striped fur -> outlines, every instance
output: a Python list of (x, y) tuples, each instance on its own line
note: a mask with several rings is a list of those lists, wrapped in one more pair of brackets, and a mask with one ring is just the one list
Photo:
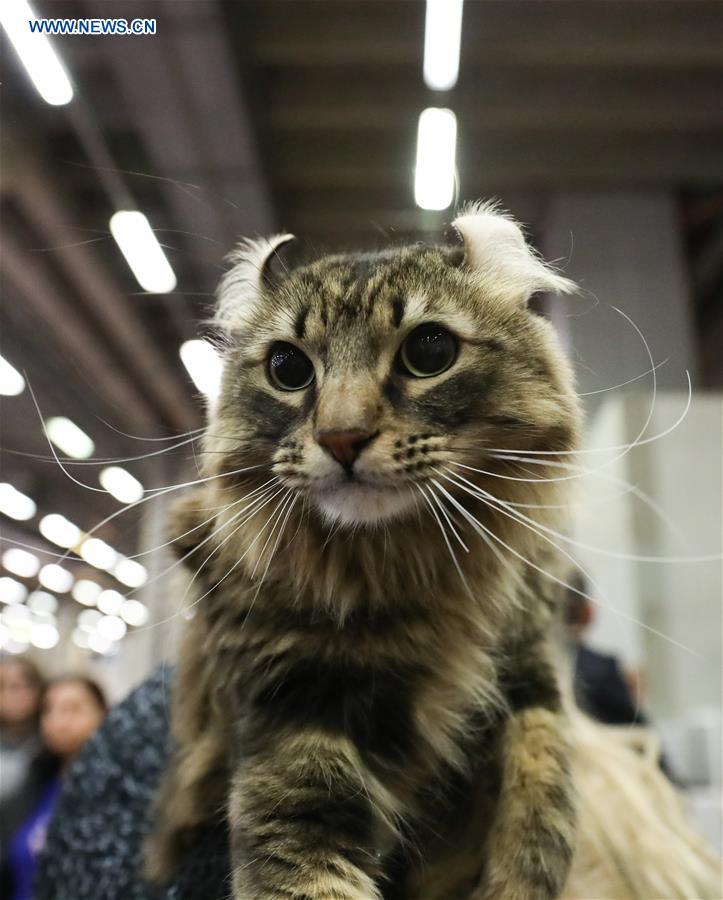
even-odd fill
[[(235, 900), (552, 899), (562, 890), (571, 858), (574, 815), (564, 717), (548, 640), (555, 612), (549, 581), (522, 559), (554, 574), (557, 561), (537, 534), (442, 480), (448, 464), (469, 464), (502, 475), (520, 475), (516, 464), (491, 458), (484, 447), (551, 450), (557, 463), (576, 445), (580, 417), (569, 374), (548, 324), (529, 313), (524, 302), (531, 282), (524, 243), (514, 250), (522, 262), (519, 291), (493, 294), (483, 271), (490, 257), (468, 243), (466, 257), (438, 247), (401, 248), (374, 255), (329, 257), (291, 271), (280, 281), (264, 280), (264, 264), (254, 244), (255, 284), (243, 259), (224, 281), (220, 308), (228, 344), (222, 393), (205, 436), (204, 470), (211, 479), (179, 509), (173, 532), (194, 576), (190, 595), (198, 603), (184, 643), (172, 713), (176, 756), (159, 801), (158, 827), (149, 845), (146, 867), (153, 878), (167, 878), (199, 822), (226, 814), (230, 829)], [(394, 363), (401, 340), (418, 324), (443, 323), (460, 342), (454, 365), (437, 377), (413, 379), (400, 374)], [(552, 480), (557, 470), (542, 468), (537, 484), (476, 475), (476, 484), (506, 501), (543, 505), (528, 512), (540, 524), (557, 527), (564, 485)], [(276, 390), (267, 373), (268, 347), (277, 340), (303, 348), (317, 375), (304, 391)], [(373, 436), (348, 479), (314, 439), (320, 430), (361, 428)], [(444, 518), (465, 538), (455, 553), (440, 531)], [(472, 519), (515, 552), (464, 526)]]

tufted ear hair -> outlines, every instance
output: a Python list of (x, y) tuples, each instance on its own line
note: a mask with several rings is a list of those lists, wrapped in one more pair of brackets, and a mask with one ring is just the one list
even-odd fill
[(278, 257), (279, 252), (283, 246), (295, 240), (293, 234), (279, 234), (268, 238), (248, 239), (241, 242), (227, 257), (231, 267), (222, 278), (218, 290), (218, 303), (213, 323), (225, 332), (235, 331), (248, 324), (261, 298), (264, 288), (272, 286), (279, 277), (279, 273), (283, 266)]
[(520, 226), (512, 217), (501, 211), (495, 203), (478, 203), (466, 207), (453, 223), (464, 244), (464, 265), (474, 272), (486, 293), (514, 303), (526, 303), (534, 292), (574, 293), (577, 289), (575, 283), (558, 274), (527, 244)]

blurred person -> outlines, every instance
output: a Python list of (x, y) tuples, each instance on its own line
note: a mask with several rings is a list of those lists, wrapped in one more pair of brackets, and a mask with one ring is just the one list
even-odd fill
[(41, 747), (38, 723), (41, 699), (44, 687), (44, 681), (40, 671), (32, 661), (24, 657), (0, 657), (0, 803), (5, 804), (8, 799), (18, 792), (27, 777), (31, 764)]
[(33, 879), (38, 857), (44, 846), (47, 828), (59, 794), (64, 773), (86, 742), (97, 729), (107, 712), (107, 703), (101, 688), (92, 680), (83, 676), (67, 675), (50, 682), (43, 695), (40, 717), (40, 729), (45, 751), (42, 760), (45, 776), (33, 807), (10, 839), (7, 850), (5, 878), (6, 889), (3, 895), (8, 900), (31, 900)]
[(9, 839), (34, 806), (47, 779), (47, 761), (42, 751), (42, 743), (39, 730), (39, 717), (42, 694), (44, 689), (44, 679), (39, 669), (30, 659), (20, 656), (5, 656), (0, 658), (0, 895), (7, 896), (4, 886)]
[(586, 645), (582, 638), (594, 619), (593, 602), (585, 595), (590, 593), (582, 573), (576, 572), (568, 579), (571, 588), (567, 592), (564, 609), (573, 669), (573, 688), (575, 700), (580, 709), (599, 722), (610, 725), (646, 725), (647, 721), (640, 708), (638, 700), (633, 695), (616, 657), (600, 653)]

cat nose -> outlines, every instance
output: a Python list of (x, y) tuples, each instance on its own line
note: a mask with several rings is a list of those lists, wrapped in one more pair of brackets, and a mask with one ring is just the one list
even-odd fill
[(372, 441), (376, 434), (363, 429), (326, 430), (315, 433), (315, 439), (322, 448), (345, 468), (350, 469), (364, 448)]

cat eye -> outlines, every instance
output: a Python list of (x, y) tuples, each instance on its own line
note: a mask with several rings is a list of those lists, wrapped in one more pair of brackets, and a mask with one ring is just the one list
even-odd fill
[(270, 350), (268, 360), (268, 372), (271, 382), (281, 390), (290, 391), (300, 390), (308, 386), (314, 379), (314, 370), (313, 365), (307, 356), (296, 346), (286, 342), (278, 341), (273, 344)]
[(444, 327), (435, 323), (426, 323), (415, 328), (405, 339), (400, 348), (397, 359), (397, 367), (405, 374), (420, 378), (431, 377), (446, 371), (455, 361), (458, 349), (456, 338)]

